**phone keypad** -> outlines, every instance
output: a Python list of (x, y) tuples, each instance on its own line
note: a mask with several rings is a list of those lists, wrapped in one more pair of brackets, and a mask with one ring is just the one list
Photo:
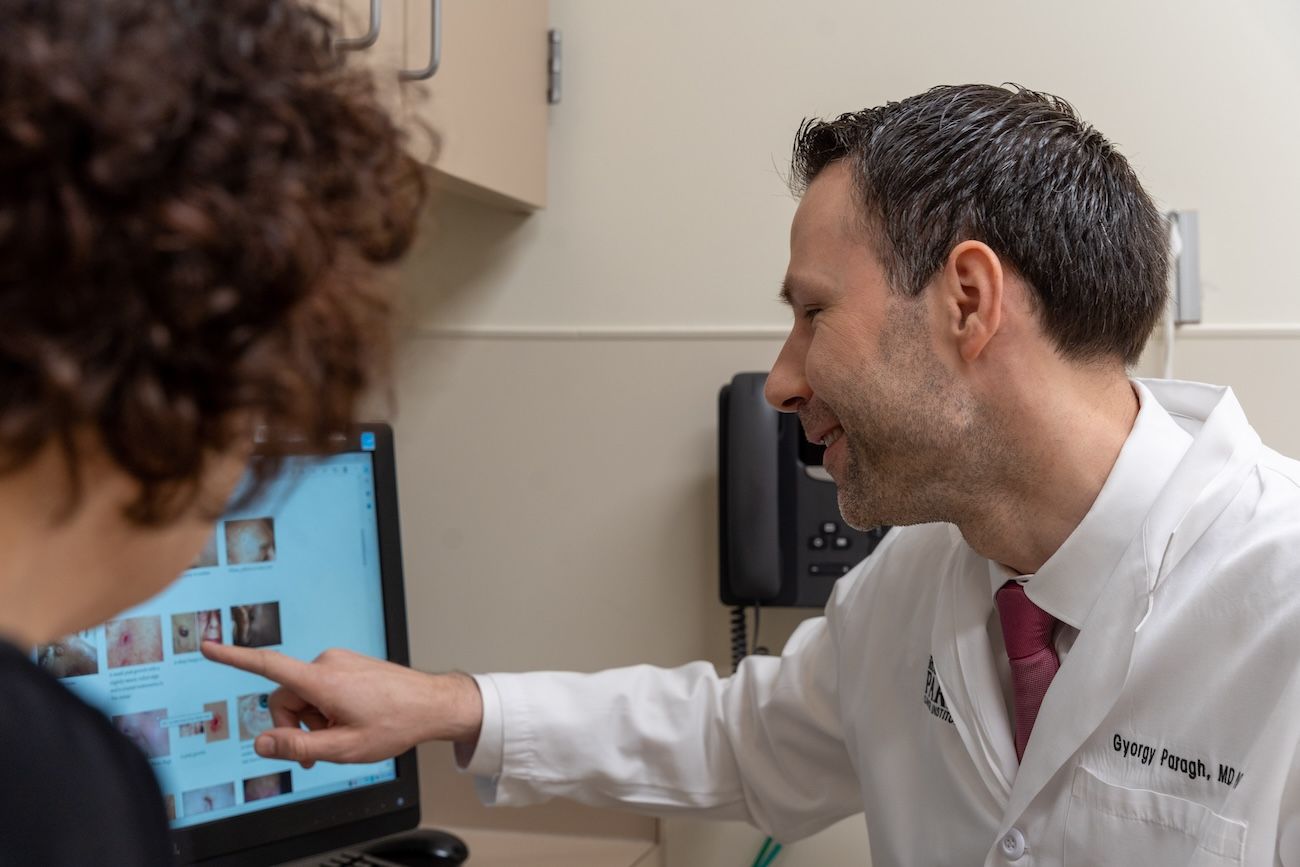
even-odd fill
[(811, 563), (808, 568), (808, 573), (813, 576), (833, 576), (837, 577), (848, 573), (852, 567), (848, 564), (840, 563)]
[[(842, 552), (847, 554), (856, 547), (856, 540), (848, 531), (844, 531), (838, 523), (833, 521), (824, 521), (817, 525), (820, 533), (808, 537), (807, 543), (810, 550), (818, 552)], [(827, 577), (838, 577), (848, 573), (853, 565), (840, 562), (816, 562), (807, 564), (807, 573), (812, 576)], [(866, 531), (866, 554), (877, 544), (887, 531), (888, 527), (879, 527)]]
[(836, 522), (826, 521), (820, 525), (821, 533), (808, 538), (808, 546), (811, 550), (820, 551), (830, 548), (835, 550), (842, 551), (850, 549), (853, 544), (852, 539), (845, 535), (841, 535), (839, 526)]

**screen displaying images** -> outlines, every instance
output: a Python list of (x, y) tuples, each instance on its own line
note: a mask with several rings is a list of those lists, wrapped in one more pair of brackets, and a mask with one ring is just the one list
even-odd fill
[(318, 763), (308, 770), (289, 762), (262, 759), (252, 749), (255, 737), (273, 726), (269, 705), (273, 682), (207, 661), (199, 651), (203, 640), (274, 650), (308, 661), (329, 647), (342, 647), (384, 658), (386, 646), (371, 454), (362, 452), (287, 463), (281, 477), (260, 500), (218, 522), (212, 537), (184, 576), (156, 597), (101, 626), (35, 649), (35, 660), (80, 697), (105, 711), (114, 726), (146, 754), (160, 781), (173, 826), (182, 827), (394, 779), (395, 761), (352, 766)]

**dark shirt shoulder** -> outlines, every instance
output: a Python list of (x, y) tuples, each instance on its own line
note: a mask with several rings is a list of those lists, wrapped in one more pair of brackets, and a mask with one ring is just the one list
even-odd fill
[(172, 864), (171, 847), (161, 794), (147, 759), (102, 715), (82, 702), (15, 648), (0, 641), (0, 805), (0, 866), (83, 867), (87, 865), (129, 865), (136, 867)]

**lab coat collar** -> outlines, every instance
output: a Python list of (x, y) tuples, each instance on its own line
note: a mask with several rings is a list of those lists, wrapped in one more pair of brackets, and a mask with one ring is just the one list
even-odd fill
[(1143, 380), (1169, 414), (1194, 435), (1193, 443), (1143, 528), (1149, 578), (1145, 589), (1149, 608), (1157, 583), (1178, 565), (1184, 555), (1225, 509), (1259, 461), (1263, 446), (1230, 388), (1183, 381)]
[[(1075, 629), (1081, 629), (1099, 594), (1134, 536), (1138, 533), (1142, 521), (1191, 444), (1192, 438), (1173, 420), (1143, 383), (1133, 382), (1140, 409), (1131, 430), (1103, 486), (1084, 518), (1061, 546), (1025, 584), (1026, 594), (1036, 605)], [(1008, 580), (1019, 576), (1000, 564), (990, 561), (990, 579), (994, 594)]]
[(1136, 632), (1150, 614), (1158, 581), (1170, 573), (1238, 493), (1259, 459), (1261, 445), (1230, 389), (1193, 383), (1143, 380), (1143, 384), (1173, 419), (1194, 437), (1107, 580), (1044, 701), (1015, 779), (1004, 816), (1003, 830), (1007, 830), (1096, 729), (1114, 705), (1127, 679)]
[(957, 528), (952, 526), (953, 557), (962, 561), (949, 564), (943, 571), (943, 583), (937, 594), (931, 638), (931, 654), (942, 691), (959, 735), (983, 783), (999, 804), (1005, 804), (1010, 796), (1017, 766), (1011, 726), (1003, 696), (994, 652), (1003, 652), (991, 646), (987, 631), (993, 600), (981, 583), (970, 579), (986, 561), (965, 543)]

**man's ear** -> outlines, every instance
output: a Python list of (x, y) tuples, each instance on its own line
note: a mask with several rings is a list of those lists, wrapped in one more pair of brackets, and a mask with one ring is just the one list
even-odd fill
[(945, 338), (951, 341), (963, 361), (970, 362), (979, 357), (1002, 325), (1004, 285), (1004, 275), (999, 256), (983, 242), (968, 239), (956, 245), (950, 253), (935, 287), (940, 308), (940, 327)]

